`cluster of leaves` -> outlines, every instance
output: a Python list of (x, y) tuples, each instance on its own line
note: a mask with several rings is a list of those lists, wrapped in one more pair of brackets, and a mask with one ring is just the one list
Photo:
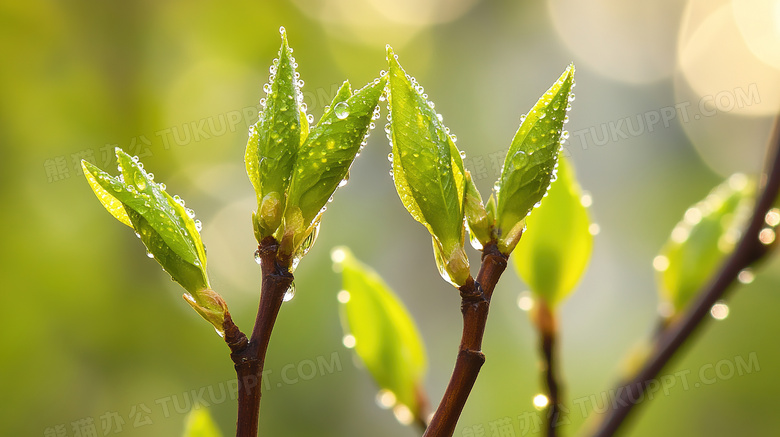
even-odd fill
[[(335, 191), (346, 183), (351, 165), (361, 151), (380, 113), (379, 103), (386, 99), (389, 123), (384, 127), (391, 147), (392, 175), (402, 205), (431, 233), (434, 257), (441, 276), (456, 288), (473, 281), (465, 245), (466, 237), (478, 251), (491, 244), (506, 256), (514, 252), (514, 265), (538, 302), (552, 311), (573, 291), (587, 266), (593, 245), (592, 227), (572, 165), (560, 153), (568, 134), (564, 129), (574, 96), (574, 65), (569, 66), (520, 121), (499, 177), (485, 203), (476, 187), (453, 135), (420, 84), (402, 68), (391, 48), (387, 47), (388, 70), (356, 92), (345, 81), (316, 125), (303, 102), (297, 66), (283, 29), (279, 56), (272, 63), (258, 122), (250, 128), (245, 158), (246, 170), (257, 196), (257, 210), (251, 216), (257, 243), (271, 240), (279, 243), (278, 261), (291, 272), (315, 242), (322, 216)], [(119, 175), (114, 177), (86, 161), (82, 162), (88, 184), (111, 215), (134, 230), (151, 256), (186, 290), (185, 300), (223, 335), (223, 325), (229, 314), (224, 300), (209, 286), (205, 248), (200, 235), (200, 222), (179, 197), (169, 195), (164, 184), (156, 183), (140, 162), (117, 148)], [(423, 342), (407, 310), (380, 276), (343, 247), (332, 251), (335, 269), (343, 274), (343, 290), (339, 293), (344, 327), (353, 340), (355, 351), (381, 388), (416, 421), (424, 421), (426, 403), (422, 388), (427, 364)], [(722, 261), (734, 248), (755, 194), (755, 182), (736, 174), (688, 211), (655, 261), (662, 296), (679, 314)], [(207, 413), (192, 413), (186, 436), (219, 436)], [(775, 228), (780, 220), (780, 211), (770, 224)]]

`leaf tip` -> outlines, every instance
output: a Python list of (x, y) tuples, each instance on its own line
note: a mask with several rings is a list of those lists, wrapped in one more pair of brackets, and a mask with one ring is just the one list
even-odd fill
[(280, 26), (279, 31), (282, 42), (283, 49), (288, 47), (287, 32), (284, 26)]

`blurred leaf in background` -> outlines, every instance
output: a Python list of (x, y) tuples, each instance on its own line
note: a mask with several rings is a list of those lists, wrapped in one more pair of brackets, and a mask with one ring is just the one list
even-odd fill
[(587, 209), (581, 201), (583, 194), (576, 179), (574, 169), (563, 155), (558, 158), (556, 176), (540, 206), (534, 209), (526, 219), (526, 229), (511, 258), (519, 275), (529, 287), (533, 295), (544, 300), (549, 307), (554, 308), (572, 292), (579, 281), (587, 266), (591, 256), (593, 241)]
[(657, 275), (660, 292), (664, 301), (671, 305), (668, 316), (684, 311), (685, 307), (696, 295), (726, 258), (735, 248), (751, 215), (757, 185), (744, 174), (734, 174), (710, 192), (706, 198), (687, 209), (682, 220), (674, 228), (669, 239), (653, 262)]
[(375, 271), (355, 258), (351, 251), (344, 246), (332, 249), (331, 255), (334, 261), (334, 269), (342, 274), (343, 288), (337, 296), (342, 308), (341, 314), (346, 334), (344, 344), (354, 350), (382, 390), (377, 396), (380, 406), (394, 409), (397, 418), (403, 423), (422, 422), (426, 420), (428, 403), (423, 384), (427, 363), (426, 353), (420, 333), (404, 305)]
[(185, 422), (185, 430), (181, 437), (222, 437), (223, 435), (219, 430), (215, 422), (206, 408), (198, 408), (190, 411)]

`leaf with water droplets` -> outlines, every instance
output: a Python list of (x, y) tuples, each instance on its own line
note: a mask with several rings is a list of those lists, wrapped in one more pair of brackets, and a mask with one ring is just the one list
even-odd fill
[[(294, 60), (287, 42), (287, 35), (283, 31), (281, 47), (270, 80), (270, 85), (265, 87), (267, 94), (264, 107), (260, 110), (259, 121), (250, 130), (245, 157), (247, 173), (256, 191), (258, 202), (258, 210), (263, 210), (265, 214), (260, 213), (255, 216), (258, 241), (275, 232), (281, 222), (286, 196), (298, 149), (305, 138), (308, 127), (305, 114), (301, 107), (301, 95), (297, 83)], [(264, 204), (270, 198), (278, 202), (272, 205)]]
[(661, 297), (671, 304), (675, 311), (681, 311), (695, 296), (697, 291), (701, 289), (724, 260), (734, 249), (750, 216), (755, 193), (755, 183), (742, 174), (735, 174), (711, 191), (707, 197), (687, 210), (682, 220), (674, 228), (669, 239), (653, 262), (657, 275)]
[(137, 160), (117, 147), (116, 154), (121, 173), (119, 177), (112, 176), (86, 161), (81, 161), (85, 177), (100, 201), (111, 214), (123, 223), (132, 227), (146, 247), (149, 256), (155, 259), (172, 278), (187, 290), (191, 305), (220, 331), (226, 310), (223, 300), (210, 289), (206, 268), (206, 253), (194, 214), (184, 206), (184, 202), (176, 196), (172, 198), (159, 183), (155, 183)]
[(496, 230), (500, 250), (508, 254), (513, 250), (522, 232), (525, 218), (546, 193), (554, 176), (555, 168), (563, 134), (564, 119), (572, 97), (571, 90), (574, 83), (574, 66), (570, 65), (553, 85), (539, 100), (523, 120), (510, 146), (497, 187), (496, 199), (497, 203), (497, 217)]
[(218, 428), (216, 424), (208, 411), (205, 407), (200, 407), (196, 408), (192, 408), (185, 421), (185, 429), (182, 437), (223, 437), (223, 435)]
[(465, 174), (462, 158), (446, 128), (428, 102), (420, 93), (420, 87), (401, 67), (391, 49), (388, 46), (389, 81), (388, 106), (391, 118), (389, 137), (392, 144), (394, 182), (401, 201), (412, 216), (426, 227), (441, 248), (447, 270), (454, 283), (462, 285), (469, 276), (467, 259), (462, 254), (465, 234), (464, 209)]
[(302, 218), (302, 228), (292, 230), (299, 241), (306, 237), (308, 231), (317, 221), (322, 209), (346, 177), (353, 162), (367, 138), (372, 118), (386, 83), (386, 76), (370, 83), (353, 94), (348, 82), (344, 82), (331, 103), (330, 108), (311, 130), (298, 152), (290, 185), (287, 203), (288, 212), (299, 207)]
[(559, 156), (557, 179), (551, 184), (547, 195), (540, 204), (526, 220), (527, 229), (514, 251), (512, 259), (518, 273), (536, 297), (543, 299), (549, 307), (554, 307), (572, 292), (586, 268), (592, 252), (593, 237), (589, 230), (590, 223), (587, 211), (581, 200), (582, 194), (573, 169), (564, 156)]
[(375, 380), (380, 388), (392, 392), (397, 402), (407, 407), (419, 419), (425, 413), (420, 409), (425, 405), (423, 386), (423, 381), (427, 365), (425, 349), (416, 325), (401, 301), (375, 271), (355, 258), (347, 248), (341, 247), (333, 250), (334, 268), (343, 274), (343, 291), (339, 293), (339, 300), (342, 304), (342, 318), (345, 330), (353, 341), (355, 351)]

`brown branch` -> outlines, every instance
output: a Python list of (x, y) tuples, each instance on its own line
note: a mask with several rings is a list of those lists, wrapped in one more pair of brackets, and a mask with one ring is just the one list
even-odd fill
[(646, 389), (655, 379), (663, 368), (705, 319), (712, 306), (725, 295), (741, 271), (764, 257), (769, 251), (770, 247), (761, 243), (758, 238), (759, 232), (764, 226), (766, 214), (777, 200), (780, 189), (780, 116), (775, 122), (768, 153), (767, 165), (761, 181), (763, 188), (757, 200), (748, 226), (735, 250), (708, 284), (697, 294), (697, 298), (686, 312), (668, 326), (655, 342), (652, 354), (634, 378), (618, 387), (615, 392), (619, 394), (615, 403), (618, 407), (607, 412), (595, 432), (588, 434), (597, 437), (609, 437), (614, 435), (632, 411), (636, 403), (629, 400), (629, 393), (634, 389), (641, 395), (634, 399), (642, 399)]
[(449, 437), (453, 435), (458, 420), (485, 359), (481, 346), (488, 314), (490, 300), (497, 281), (507, 266), (507, 255), (500, 253), (494, 241), (484, 246), (481, 267), (476, 282), (471, 278), (459, 288), (462, 300), (461, 311), (463, 315), (463, 332), (456, 363), (449, 383), (442, 399), (423, 437)]
[(236, 437), (257, 437), (262, 377), (265, 358), (272, 331), (285, 294), (293, 280), (293, 276), (288, 269), (278, 262), (277, 255), (279, 244), (273, 237), (266, 237), (259, 246), (258, 252), (261, 260), (262, 286), (259, 308), (251, 337), (247, 342), (246, 336), (235, 326), (228, 313), (225, 320), (225, 340), (231, 349), (231, 358), (234, 362), (238, 383), (238, 415)]
[(539, 333), (540, 347), (542, 355), (542, 373), (547, 392), (548, 402), (546, 436), (551, 437), (557, 437), (557, 428), (561, 423), (562, 405), (561, 386), (557, 360), (557, 321), (553, 311), (544, 300), (540, 299), (537, 303), (534, 312), (534, 323)]

